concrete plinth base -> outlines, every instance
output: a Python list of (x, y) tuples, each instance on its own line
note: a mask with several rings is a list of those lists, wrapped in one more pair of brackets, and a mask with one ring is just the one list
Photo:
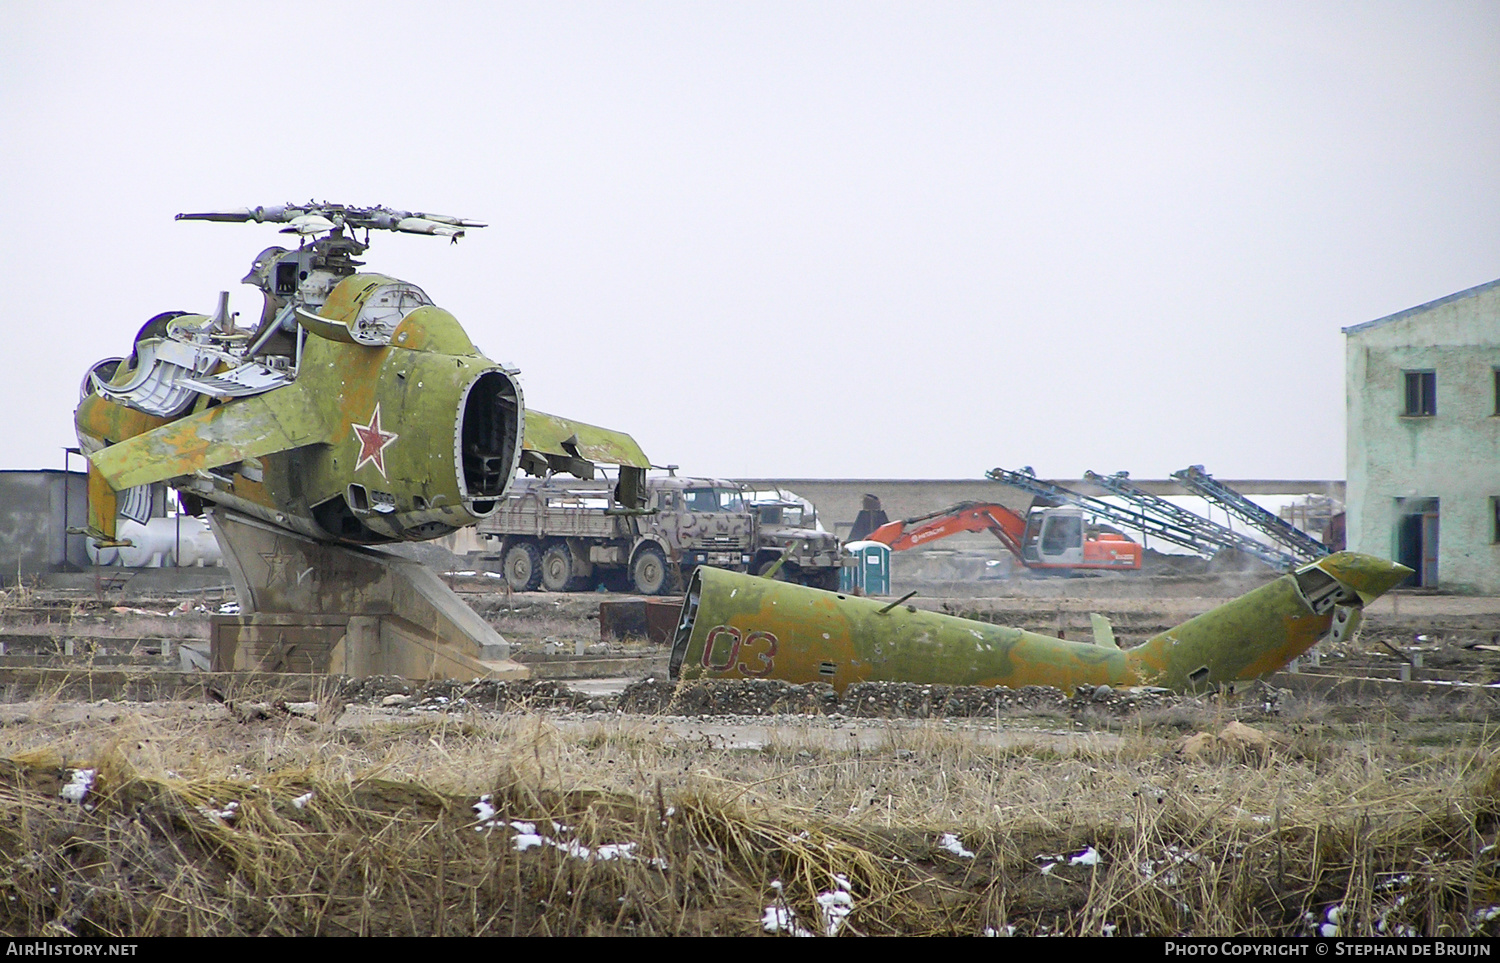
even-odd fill
[(236, 587), (241, 613), (212, 619), (211, 660), (214, 671), (265, 671), (400, 676), (417, 681), (447, 678), (527, 679), (529, 670), (509, 658), (509, 645), (423, 564), (375, 550), (322, 543), (223, 509), (213, 509), (208, 517)]

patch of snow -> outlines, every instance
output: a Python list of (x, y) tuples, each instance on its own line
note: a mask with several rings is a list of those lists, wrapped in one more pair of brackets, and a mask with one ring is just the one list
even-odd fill
[(96, 775), (96, 770), (92, 769), (73, 770), (68, 784), (62, 787), (59, 794), (61, 798), (71, 802), (82, 804), (93, 786)]
[[(1375, 925), (1375, 930), (1378, 935), (1387, 936), (1412, 937), (1418, 935), (1413, 927), (1406, 924), (1392, 924), (1389, 918), (1390, 914), (1398, 911), (1409, 902), (1410, 897), (1406, 895), (1399, 895), (1393, 903), (1381, 911)], [(1410, 876), (1405, 876), (1391, 882), (1410, 881)]]
[[(853, 910), (852, 884), (845, 875), (833, 874), (834, 888), (818, 894), (816, 898), (824, 934), (830, 937), (836, 936)], [(782, 902), (766, 907), (761, 920), (764, 930), (769, 933), (788, 933), (795, 937), (809, 937), (815, 935), (802, 926), (793, 911)], [(778, 880), (772, 880), (770, 886), (780, 898), (785, 894), (783, 884)]]
[(497, 812), (492, 803), (492, 798), (490, 794), (485, 794), (471, 807), (479, 824), (474, 827), (477, 832), (495, 828), (500, 824), (497, 818)]
[[(634, 861), (641, 858), (635, 854), (638, 843), (630, 842), (631, 843), (607, 844), (599, 847), (594, 851), (593, 858), (600, 861), (605, 861), (618, 858), (624, 860)], [(668, 865), (665, 859), (660, 857), (655, 857), (648, 860), (649, 864), (655, 868), (666, 871)]]
[(955, 834), (949, 833), (941, 836), (938, 841), (939, 847), (961, 858), (975, 859), (975, 853), (966, 849)]
[(847, 880), (839, 889), (821, 893), (816, 898), (820, 908), (825, 932), (828, 937), (836, 936), (854, 907), (852, 895), (847, 891)]
[(761, 922), (765, 932), (772, 933), (786, 932), (795, 937), (813, 937), (812, 933), (801, 926), (792, 910), (786, 906), (766, 906)]
[(1342, 935), (1340, 921), (1343, 914), (1343, 907), (1339, 904), (1333, 904), (1326, 908), (1321, 919), (1310, 912), (1305, 915), (1305, 919), (1312, 923), (1312, 931), (1315, 935), (1325, 938), (1337, 937)]
[(238, 817), (240, 803), (236, 801), (227, 802), (223, 809), (215, 809), (216, 802), (210, 798), (210, 805), (196, 807), (199, 812), (214, 821), (225, 823), (230, 823)]
[(1196, 865), (1202, 858), (1190, 850), (1182, 849), (1173, 844), (1164, 848), (1164, 857), (1158, 860), (1145, 859), (1139, 864), (1138, 873), (1146, 880), (1156, 880), (1167, 886), (1175, 886), (1181, 880), (1175, 868), (1183, 864)]
[[(570, 857), (586, 861), (606, 861), (618, 859), (632, 861), (642, 859), (635, 853), (638, 843), (626, 843), (606, 844), (593, 850), (575, 840), (559, 840), (538, 833), (536, 823), (521, 821), (510, 821), (507, 826), (517, 832), (512, 841), (516, 851), (523, 852), (533, 848), (550, 846)], [(490, 794), (485, 794), (472, 806), (477, 822), (475, 831), (483, 831), (507, 825), (498, 814)], [(571, 832), (572, 828), (550, 820), (554, 834), (561, 835)], [(668, 868), (666, 859), (654, 857), (646, 861), (653, 867), (664, 870)]]

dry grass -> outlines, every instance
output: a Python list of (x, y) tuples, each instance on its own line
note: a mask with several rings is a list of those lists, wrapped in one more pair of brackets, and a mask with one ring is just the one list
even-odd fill
[[(725, 749), (723, 737), (693, 736), (641, 716), (579, 722), (545, 714), (346, 717), (338, 726), (288, 718), (242, 725), (216, 706), (98, 707), (98, 720), (80, 720), (71, 706), (34, 706), (29, 725), (0, 728), (0, 923), (7, 934), (759, 934), (764, 910), (783, 900), (807, 929), (821, 929), (817, 899), (846, 877), (854, 903), (844, 933), (975, 934), (985, 931), (1218, 935), (1307, 933), (1338, 906), (1341, 932), (1482, 933), (1475, 916), (1500, 901), (1494, 834), (1500, 814), (1500, 754), (1488, 738), (1476, 747), (1420, 750), (1384, 737), (1334, 740), (1302, 725), (1260, 758), (1186, 759), (1145, 726), (1106, 745), (1097, 741), (1061, 751), (1045, 732), (999, 747), (945, 725), (891, 725), (872, 749), (815, 724), (780, 732), (764, 749)], [(58, 798), (74, 768), (99, 770), (87, 807)], [(531, 822), (550, 842), (520, 852), (510, 820)], [(500, 822), (481, 826), (471, 807), (487, 793)], [(599, 846), (629, 843), (632, 858), (598, 859)], [(952, 832), (974, 856), (954, 855), (938, 843)], [(1091, 846), (1100, 862), (1069, 863)]]

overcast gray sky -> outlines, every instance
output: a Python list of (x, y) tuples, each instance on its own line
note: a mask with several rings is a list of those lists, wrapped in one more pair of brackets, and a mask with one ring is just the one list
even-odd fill
[(247, 318), (259, 311), (258, 294), (237, 282), (261, 247), (284, 241), (271, 226), (173, 223), (176, 212), (317, 199), (447, 213), (490, 222), (455, 246), (426, 237), (378, 237), (369, 266), (416, 283), (457, 316), (488, 356), (518, 365), (532, 406), (632, 432), (652, 458), (700, 475), (969, 478), (997, 465), (1063, 478), (1090, 469), (1155, 478), (1195, 462), (1224, 477), (1344, 477), (1343, 327), (1500, 277), (1500, 2), (1478, 3), (296, 3), (84, 4), (11, 0), (0, 6), (0, 274), (8, 291), (0, 398), (0, 468), (59, 467), (83, 370), (98, 358), (126, 353), (136, 327), (161, 310), (211, 311), (221, 288)]

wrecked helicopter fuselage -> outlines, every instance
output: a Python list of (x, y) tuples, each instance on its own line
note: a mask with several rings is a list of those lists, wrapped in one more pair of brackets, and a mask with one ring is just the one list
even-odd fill
[(1408, 568), (1373, 556), (1344, 552), (1322, 558), (1127, 650), (1117, 647), (1107, 621), (1095, 616), (1095, 642), (1069, 641), (1015, 628), (919, 610), (913, 606), (833, 593), (731, 572), (700, 568), (691, 579), (675, 635), (670, 665), (672, 678), (776, 679), (799, 684), (826, 682), (841, 692), (856, 681), (1016, 687), (1041, 684), (1071, 691), (1080, 685), (1155, 686), (1186, 692), (1255, 679), (1278, 670), (1323, 639), (1342, 640), (1357, 627), (1363, 607), (1410, 575)]
[(75, 417), (79, 447), (89, 460), (88, 534), (101, 549), (131, 547), (116, 528), (122, 518), (145, 524), (160, 486), (176, 488), (186, 511), (207, 516), (236, 586), (239, 613), (214, 617), (210, 657), (215, 669), (401, 675), (410, 678), (526, 677), (527, 669), (509, 659), (505, 641), (429, 569), (377, 546), (439, 538), (491, 515), (504, 500), (518, 472), (596, 477), (604, 464), (615, 466), (611, 505), (620, 512), (644, 512), (647, 459), (630, 435), (527, 408), (515, 369), (492, 361), (477, 348), (457, 319), (410, 282), (362, 270), (372, 230), (459, 238), (482, 223), (441, 215), (311, 202), (178, 215), (179, 220), (280, 225), (303, 240), (294, 251), (276, 245), (260, 252), (244, 280), (263, 295), (258, 324), (241, 329), (224, 291), (212, 316), (175, 311), (158, 314), (137, 331), (128, 357), (99, 361), (86, 373)]

